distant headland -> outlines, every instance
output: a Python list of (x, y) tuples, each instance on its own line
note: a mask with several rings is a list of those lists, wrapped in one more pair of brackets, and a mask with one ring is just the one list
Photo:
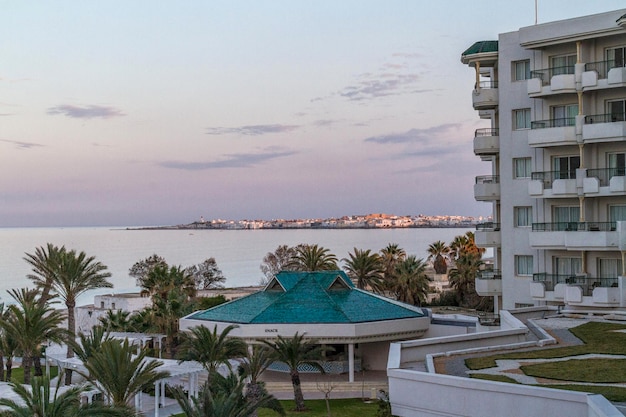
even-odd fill
[(147, 230), (193, 230), (204, 229), (237, 230), (278, 229), (369, 229), (392, 228), (470, 228), (479, 223), (490, 221), (491, 217), (482, 217), (443, 215), (430, 216), (424, 215), (408, 215), (402, 216), (387, 214), (377, 213), (375, 214), (344, 216), (337, 218), (315, 219), (294, 219), (288, 220), (284, 219), (262, 220), (226, 220), (220, 219), (206, 220), (202, 217), (197, 221), (186, 224), (167, 226), (144, 227), (136, 229)]

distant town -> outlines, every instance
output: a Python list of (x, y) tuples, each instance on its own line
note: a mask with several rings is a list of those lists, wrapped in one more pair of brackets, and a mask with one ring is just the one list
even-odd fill
[(215, 229), (234, 230), (257, 229), (344, 229), (393, 228), (469, 228), (486, 221), (491, 221), (491, 217), (482, 217), (443, 215), (430, 216), (424, 215), (408, 215), (402, 216), (386, 214), (368, 214), (362, 215), (345, 216), (338, 218), (316, 219), (294, 219), (288, 220), (284, 219), (262, 220), (226, 220), (220, 219), (206, 220), (202, 217), (197, 221), (187, 224), (171, 226), (151, 227), (146, 229)]

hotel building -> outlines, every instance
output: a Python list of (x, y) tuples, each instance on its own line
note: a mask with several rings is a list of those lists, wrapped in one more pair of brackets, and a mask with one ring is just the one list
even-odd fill
[(513, 32), (500, 34), (497, 41), (479, 41), (462, 53), (461, 61), (475, 70), (475, 83), (471, 101), (480, 118), (490, 121), (491, 127), (475, 130), (474, 153), (491, 166), (491, 175), (477, 177), (474, 186), (475, 199), (493, 205), (493, 222), (477, 225), (476, 241), (479, 246), (494, 249), (494, 268), (483, 272), (475, 279), (478, 294), (494, 296), (497, 308), (508, 309), (538, 305), (563, 305), (567, 309), (597, 309), (626, 307), (626, 255), (626, 9), (526, 27)]

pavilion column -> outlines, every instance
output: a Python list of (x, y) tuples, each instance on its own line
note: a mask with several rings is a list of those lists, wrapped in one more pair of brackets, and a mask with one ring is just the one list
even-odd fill
[(354, 360), (354, 343), (349, 343), (348, 346), (348, 351), (349, 371), (349, 382), (354, 382), (354, 375), (355, 371)]
[(161, 384), (161, 390), (160, 401), (162, 406), (165, 407), (166, 404), (165, 403), (166, 398), (165, 391), (166, 384), (165, 381), (162, 381)]
[(160, 390), (160, 381), (156, 381), (158, 382), (155, 382), (155, 408), (154, 415), (155, 417), (159, 417), (159, 412), (160, 402), (159, 398)]

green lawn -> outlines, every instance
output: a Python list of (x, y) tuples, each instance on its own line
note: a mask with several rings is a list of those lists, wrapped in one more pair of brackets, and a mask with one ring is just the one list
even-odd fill
[[(19, 367), (17, 368), (13, 368), (11, 373), (11, 377), (12, 381), (14, 381), (18, 383), (23, 383), (24, 381), (24, 373), (23, 368)], [(53, 378), (57, 376), (58, 374), (58, 369), (56, 366), (52, 366), (51, 368), (50, 366), (50, 377)], [(43, 371), (45, 375), (45, 367), (43, 367)], [(31, 375), (33, 375), (34, 369), (32, 369)]]
[[(375, 417), (377, 414), (378, 406), (377, 402), (369, 403), (365, 403), (360, 399), (331, 399), (330, 402), (331, 415), (334, 417)], [(291, 411), (295, 408), (295, 404), (293, 400), (280, 401), (281, 402), (289, 417), (299, 416), (300, 417), (327, 417), (326, 404), (324, 400), (306, 400), (305, 403), (309, 411), (303, 412), (299, 412)], [(274, 417), (279, 415), (270, 410), (261, 409), (259, 412), (259, 417)], [(184, 417), (184, 414), (179, 414), (174, 417)]]

